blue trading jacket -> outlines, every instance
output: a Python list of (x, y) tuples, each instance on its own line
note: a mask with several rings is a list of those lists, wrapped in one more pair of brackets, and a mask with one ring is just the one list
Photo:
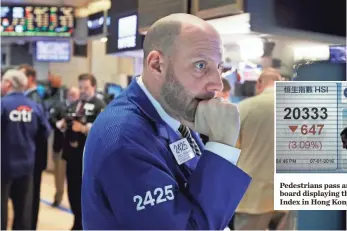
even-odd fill
[(45, 115), (42, 109), (38, 104), (24, 96), (24, 93), (11, 93), (1, 98), (1, 168), (2, 180), (9, 180), (28, 175), (32, 173), (35, 161), (35, 152), (36, 148), (35, 141), (38, 134), (42, 134), (47, 139), (51, 131), (51, 128)]
[(176, 230), (195, 229), (206, 230), (211, 229), (220, 230), (226, 227), (245, 192), (251, 180), (249, 176), (237, 167), (221, 157), (204, 149), (195, 132), (193, 137), (199, 141), (200, 150), (204, 150), (201, 157), (196, 157), (180, 166), (177, 163), (170, 149), (169, 144), (181, 139), (161, 118), (135, 79), (126, 90), (101, 113), (94, 123), (87, 139), (84, 156), (82, 192), (82, 208), (83, 228), (89, 230), (131, 229), (136, 230)]

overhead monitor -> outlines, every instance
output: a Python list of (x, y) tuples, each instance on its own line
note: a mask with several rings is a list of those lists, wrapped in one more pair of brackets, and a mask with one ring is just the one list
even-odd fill
[[(106, 16), (106, 12), (102, 11), (88, 16), (88, 24), (87, 22), (88, 28), (88, 36), (92, 36), (99, 35), (104, 33), (104, 28), (105, 22), (108, 27), (110, 24), (110, 17), (108, 17)], [(106, 17), (106, 21), (105, 19)]]
[(49, 6), (27, 5), (1, 5), (1, 15), (0, 36), (20, 36), (63, 37), (71, 37), (74, 30), (75, 23), (74, 18), (74, 8), (67, 6)]
[(111, 19), (111, 24), (108, 28), (108, 39), (106, 47), (107, 54), (110, 54), (120, 56), (124, 55), (125, 56), (137, 57), (137, 55), (133, 56), (128, 53), (138, 52), (142, 50), (142, 46), (144, 37), (145, 36), (139, 33), (138, 24), (138, 16), (137, 12), (127, 12), (127, 13), (116, 15), (110, 15)]
[(137, 15), (131, 15), (121, 18), (119, 18), (118, 23), (118, 49), (123, 49), (134, 48), (136, 47), (137, 37)]
[(71, 53), (71, 48), (70, 41), (38, 41), (36, 44), (36, 48), (35, 57), (36, 61), (41, 62), (68, 62), (70, 61)]

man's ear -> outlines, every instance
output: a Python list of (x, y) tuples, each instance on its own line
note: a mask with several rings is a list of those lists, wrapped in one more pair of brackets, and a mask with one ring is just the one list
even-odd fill
[(7, 81), (3, 81), (2, 84), (6, 87), (4, 88), (8, 88), (12, 87), (12, 85), (11, 81), (5, 80)]
[(152, 74), (157, 75), (161, 75), (163, 72), (163, 65), (164, 61), (163, 56), (159, 51), (152, 51), (148, 54), (147, 59), (147, 68)]
[(28, 84), (29, 82), (32, 83), (34, 82), (34, 77), (32, 76), (27, 76), (28, 80)]

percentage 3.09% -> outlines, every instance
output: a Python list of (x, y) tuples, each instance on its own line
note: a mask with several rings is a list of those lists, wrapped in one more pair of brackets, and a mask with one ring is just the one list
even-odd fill
[(320, 141), (289, 141), (288, 147), (290, 151), (299, 150), (321, 150), (322, 148), (322, 142)]

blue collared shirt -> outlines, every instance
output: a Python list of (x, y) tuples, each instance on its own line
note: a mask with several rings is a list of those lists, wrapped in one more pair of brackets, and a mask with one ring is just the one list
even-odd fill
[[(230, 146), (215, 142), (207, 142), (205, 146), (205, 149), (216, 154), (232, 163), (232, 164), (236, 165), (240, 155), (241, 150)], [(160, 116), (174, 131), (178, 132), (178, 129), (180, 125), (180, 122), (168, 115), (158, 101), (153, 97), (144, 84), (141, 76), (137, 78), (137, 82), (140, 87), (144, 92), (149, 99)]]

